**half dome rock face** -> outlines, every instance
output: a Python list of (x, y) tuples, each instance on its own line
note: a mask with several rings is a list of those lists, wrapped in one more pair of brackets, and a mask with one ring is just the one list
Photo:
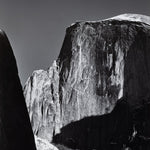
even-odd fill
[(110, 113), (114, 108), (117, 102), (120, 98), (124, 98), (132, 109), (142, 104), (141, 98), (147, 100), (150, 92), (150, 77), (149, 79), (150, 65), (150, 17), (139, 15), (127, 14), (129, 15), (123, 15), (105, 20), (94, 22), (78, 22), (72, 25), (66, 30), (66, 34), (63, 45), (58, 58), (53, 65), (48, 71), (35, 71), (26, 83), (24, 91), (34, 133), (43, 138), (43, 137), (51, 141), (53, 136), (60, 132), (59, 129), (73, 122), (78, 121), (86, 117), (94, 116), (98, 116)]
[(32, 131), (28, 114), (22, 89), (18, 75), (18, 72), (16, 63), (14, 55), (12, 49), (6, 36), (4, 32), (0, 30), (0, 149), (3, 150), (36, 150), (34, 141), (34, 137)]

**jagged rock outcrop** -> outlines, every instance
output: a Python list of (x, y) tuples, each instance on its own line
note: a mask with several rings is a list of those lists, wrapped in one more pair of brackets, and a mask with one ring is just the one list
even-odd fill
[(60, 111), (59, 92), (59, 74), (56, 62), (54, 60), (53, 66), (46, 71), (40, 70), (33, 72), (33, 74), (28, 80), (26, 84), (25, 91), (24, 90), (25, 93), (27, 105), (29, 111), (29, 115), (31, 119), (32, 129), (33, 127), (34, 134), (40, 136), (41, 138), (48, 139), (51, 141), (54, 134), (59, 132), (61, 119), (60, 115)]
[[(149, 102), (150, 84), (150, 77), (149, 79), (150, 68), (150, 17), (139, 15), (127, 14), (101, 21), (93, 22), (78, 22), (67, 28), (64, 42), (58, 58), (54, 63), (53, 66), (46, 71), (41, 70), (39, 71), (35, 71), (26, 83), (24, 92), (34, 132), (37, 136), (48, 139), (50, 142), (53, 136), (60, 132), (61, 128), (73, 122), (78, 121), (86, 117), (102, 115), (110, 113), (114, 108), (118, 100), (123, 97), (128, 104), (131, 110), (142, 105), (142, 98)], [(104, 145), (101, 149), (107, 149)], [(66, 135), (62, 137), (64, 141)], [(108, 121), (107, 123), (112, 123)]]
[(0, 30), (0, 149), (3, 150), (36, 150), (34, 140), (34, 138), (27, 109), (22, 89), (18, 75), (18, 72), (15, 58), (12, 49), (8, 40), (4, 32)]

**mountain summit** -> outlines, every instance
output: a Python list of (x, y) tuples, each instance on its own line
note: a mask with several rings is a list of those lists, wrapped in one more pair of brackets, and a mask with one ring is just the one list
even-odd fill
[(121, 14), (123, 15), (119, 15), (111, 18), (110, 19), (122, 21), (129, 21), (138, 22), (145, 23), (149, 25), (150, 25), (150, 17), (145, 15), (135, 14)]

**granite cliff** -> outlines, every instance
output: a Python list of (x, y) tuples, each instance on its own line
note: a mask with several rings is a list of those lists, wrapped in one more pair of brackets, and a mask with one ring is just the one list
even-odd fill
[(0, 31), (0, 149), (3, 150), (36, 150), (35, 145), (34, 138), (30, 121), (28, 114), (21, 84), (18, 76), (18, 72), (15, 58), (11, 47), (7, 37), (5, 33), (2, 31)]
[[(120, 149), (128, 143), (127, 139), (133, 137), (134, 129), (138, 130), (137, 123), (142, 121), (134, 118), (138, 108), (147, 116), (148, 112), (144, 113), (150, 101), (150, 48), (150, 17), (141, 15), (127, 14), (104, 20), (93, 22), (78, 22), (67, 28), (65, 38), (58, 58), (48, 70), (40, 70), (34, 71), (32, 75), (25, 84), (24, 92), (33, 130), (34, 134), (41, 138), (46, 139), (50, 142), (61, 143), (73, 148), (84, 149), (110, 149), (108, 145), (111, 143), (117, 143), (121, 141), (115, 150)], [(148, 135), (141, 135), (148, 138), (150, 135), (148, 128), (150, 124), (146, 118), (144, 131)]]

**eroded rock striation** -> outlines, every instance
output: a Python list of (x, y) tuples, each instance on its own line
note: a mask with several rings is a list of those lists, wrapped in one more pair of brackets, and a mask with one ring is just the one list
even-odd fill
[[(127, 14), (100, 21), (92, 22), (78, 22), (67, 28), (63, 45), (58, 58), (47, 71), (41, 70), (35, 71), (28, 80), (25, 86), (24, 92), (34, 133), (38, 136), (52, 141), (52, 138), (57, 134), (61, 132), (60, 129), (72, 123), (88, 117), (104, 115), (112, 112), (118, 100), (122, 98), (124, 99), (132, 110), (142, 105), (143, 99), (147, 102), (149, 101), (150, 85), (150, 37), (150, 17), (146, 16), (130, 14)], [(87, 126), (87, 130), (91, 127), (93, 123)], [(96, 134), (96, 130), (92, 130), (92, 134)], [(103, 149), (108, 149), (105, 147), (97, 146)], [(77, 144), (73, 138), (71, 141)], [(62, 138), (65, 139), (68, 133)], [(107, 124), (112, 122), (106, 121)], [(87, 137), (91, 135), (86, 134)], [(105, 145), (102, 142), (101, 145)]]
[(31, 122), (33, 129), (34, 134), (37, 135), (42, 138), (47, 139), (50, 141), (52, 140), (52, 136), (59, 132), (61, 119), (60, 109), (59, 94), (59, 77), (58, 68), (55, 60), (52, 67), (51, 67), (46, 71), (40, 70), (33, 72), (33, 74), (28, 80), (26, 84), (24, 92), (25, 94), (27, 106), (29, 111), (29, 115), (31, 120)]
[(22, 89), (18, 75), (18, 72), (15, 58), (12, 49), (8, 40), (4, 32), (0, 30), (0, 149), (3, 150), (36, 150), (34, 140), (34, 138), (27, 109)]

